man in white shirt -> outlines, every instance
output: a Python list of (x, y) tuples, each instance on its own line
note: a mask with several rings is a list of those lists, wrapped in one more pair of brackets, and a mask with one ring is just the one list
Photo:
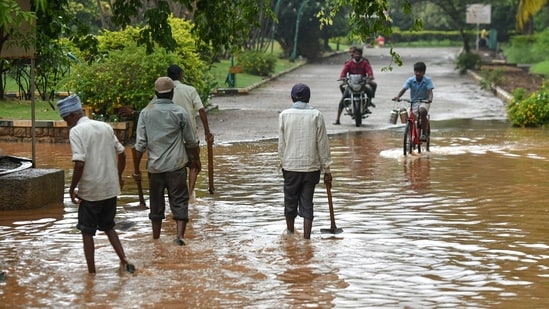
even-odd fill
[(61, 116), (67, 123), (70, 128), (69, 138), (72, 152), (72, 160), (74, 164), (72, 179), (69, 190), (71, 201), (78, 205), (78, 221), (77, 228), (81, 231), (82, 235), (85, 255), (89, 273), (96, 273), (94, 254), (94, 237), (98, 229), (104, 231), (120, 260), (122, 268), (131, 273), (135, 271), (134, 265), (130, 263), (126, 257), (117, 233), (114, 229), (115, 224), (114, 220), (117, 204), (117, 197), (121, 192), (121, 188), (124, 183), (122, 176), (126, 163), (125, 148), (117, 139), (111, 126), (106, 123), (90, 119), (83, 114), (81, 102), (77, 95), (72, 95), (57, 102), (58, 109)]
[(313, 198), (315, 186), (319, 183), (321, 170), (324, 172), (324, 183), (331, 183), (332, 177), (330, 172), (331, 156), (324, 118), (319, 110), (309, 106), (310, 89), (306, 84), (298, 83), (292, 87), (291, 96), (293, 103), (292, 107), (281, 112), (279, 116), (279, 129), (278, 152), (284, 179), (284, 213), (286, 220), (287, 232), (294, 233), (294, 225), (295, 219), (298, 215), (304, 218), (303, 229), (303, 235), (304, 239), (310, 239), (313, 217)]
[[(210, 131), (206, 112), (200, 97), (197, 91), (194, 87), (182, 83), (183, 71), (178, 65), (173, 64), (168, 67), (167, 74), (173, 81), (176, 87), (174, 90), (173, 101), (176, 105), (183, 107), (187, 112), (191, 121), (193, 130), (198, 142), (198, 129), (196, 119), (197, 112), (203, 126), (206, 141), (213, 144), (214, 138), (213, 134)], [(189, 194), (194, 197), (194, 188), (199, 170), (193, 168), (189, 168)]]

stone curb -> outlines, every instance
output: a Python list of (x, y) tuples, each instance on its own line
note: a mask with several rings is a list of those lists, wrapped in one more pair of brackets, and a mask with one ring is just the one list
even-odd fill
[[(512, 97), (508, 92), (497, 86), (493, 87), (492, 88), (492, 89), (495, 95), (507, 104), (510, 104), (512, 101)], [(479, 81), (483, 80), (483, 78), (475, 72), (467, 69), (467, 73), (476, 80)]]

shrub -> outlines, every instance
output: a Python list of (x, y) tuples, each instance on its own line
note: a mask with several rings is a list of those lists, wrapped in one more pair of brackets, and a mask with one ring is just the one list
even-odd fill
[(549, 47), (549, 29), (533, 35), (519, 35), (512, 37), (509, 46), (504, 49), (504, 53), (509, 64), (510, 63), (523, 63), (534, 64), (549, 59), (546, 52)]
[(154, 81), (160, 76), (165, 76), (169, 64), (179, 64), (183, 70), (183, 82), (196, 87), (206, 107), (212, 85), (213, 78), (208, 72), (207, 66), (197, 51), (197, 42), (191, 34), (191, 24), (180, 19), (170, 18), (173, 36), (176, 42), (176, 51), (167, 53), (163, 48), (156, 48), (151, 54), (147, 54), (145, 46), (139, 46), (135, 43), (139, 34), (139, 28), (128, 27), (121, 31), (113, 32), (107, 31), (101, 36), (97, 36), (98, 48), (94, 55), (74, 51), (80, 59), (93, 59), (93, 61), (81, 62), (75, 66), (71, 74), (71, 79), (65, 83), (64, 88), (79, 94), (84, 104), (88, 104), (99, 119), (111, 120), (117, 108), (127, 105), (139, 110), (143, 108), (150, 100), (154, 94)]
[(469, 52), (467, 53), (461, 53), (458, 57), (456, 63), (456, 69), (460, 71), (461, 74), (464, 74), (467, 70), (480, 68), (480, 66), (482, 62), (480, 55), (479, 55), (475, 53)]
[(247, 51), (237, 54), (237, 61), (238, 65), (242, 66), (244, 72), (254, 75), (263, 76), (267, 76), (274, 72), (275, 67), (277, 59), (274, 55), (268, 54), (264, 52), (258, 51)]
[(508, 105), (507, 110), (508, 116), (513, 126), (524, 127), (536, 127), (543, 126), (549, 122), (549, 83), (544, 83), (539, 90), (526, 96), (526, 91), (523, 89), (518, 89), (513, 92), (513, 101)]
[(154, 94), (154, 81), (160, 76), (166, 75), (166, 69), (169, 64), (177, 61), (175, 54), (168, 54), (163, 50), (159, 50), (151, 54), (147, 54), (144, 47), (133, 46), (112, 51), (102, 61), (93, 63), (91, 65), (81, 64), (75, 68), (73, 76), (77, 74), (78, 78), (72, 78), (67, 85), (69, 89), (75, 89), (81, 98), (83, 103), (90, 107), (96, 118), (101, 119), (111, 120), (111, 115), (115, 114), (116, 109), (122, 106), (130, 106), (139, 110), (146, 106)]

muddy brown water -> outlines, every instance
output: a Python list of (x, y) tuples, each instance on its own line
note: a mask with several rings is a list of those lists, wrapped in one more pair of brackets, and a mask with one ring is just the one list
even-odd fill
[[(23, 308), (327, 308), (541, 308), (549, 306), (549, 255), (547, 198), (549, 154), (548, 131), (512, 128), (503, 120), (451, 120), (434, 122), (431, 152), (404, 157), (401, 148), (402, 126), (330, 136), (333, 158), (333, 190), (336, 224), (345, 231), (335, 237), (319, 233), (321, 228), (330, 227), (325, 186), (317, 186), (312, 239), (308, 242), (298, 237), (284, 237), (282, 177), (276, 166), (276, 141), (266, 141), (215, 145), (216, 193), (209, 196), (206, 173), (202, 174), (197, 185), (197, 201), (190, 206), (191, 221), (186, 234), (187, 247), (173, 246), (174, 224), (166, 220), (161, 238), (153, 242), (146, 210), (139, 210), (135, 184), (130, 177), (131, 167), (125, 173), (126, 185), (119, 199), (118, 230), (127, 255), (136, 263), (137, 271), (132, 275), (119, 272), (117, 259), (104, 234), (96, 236), (97, 275), (87, 275), (80, 233), (75, 229), (77, 210), (66, 193), (64, 205), (36, 210), (0, 213), (0, 271), (5, 271), (5, 280), (0, 283), (0, 307)], [(72, 167), (69, 145), (38, 145), (37, 167), (64, 168), (68, 187)], [(0, 148), (11, 155), (30, 156), (30, 144), (3, 144)], [(296, 227), (299, 233), (303, 225), (300, 219)]]

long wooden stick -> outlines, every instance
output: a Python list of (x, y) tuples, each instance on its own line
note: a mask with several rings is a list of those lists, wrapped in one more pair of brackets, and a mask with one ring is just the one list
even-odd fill
[(209, 193), (212, 194), (214, 193), (214, 179), (213, 158), (213, 141), (208, 140), (207, 142), (208, 160), (208, 175)]
[[(140, 206), (145, 207), (146, 207), (146, 203), (144, 197), (142, 186), (142, 182), (143, 181), (135, 179), (136, 182), (138, 191)], [(137, 157), (135, 148), (132, 148), (132, 153), (134, 161), (136, 157), (136, 155)]]

